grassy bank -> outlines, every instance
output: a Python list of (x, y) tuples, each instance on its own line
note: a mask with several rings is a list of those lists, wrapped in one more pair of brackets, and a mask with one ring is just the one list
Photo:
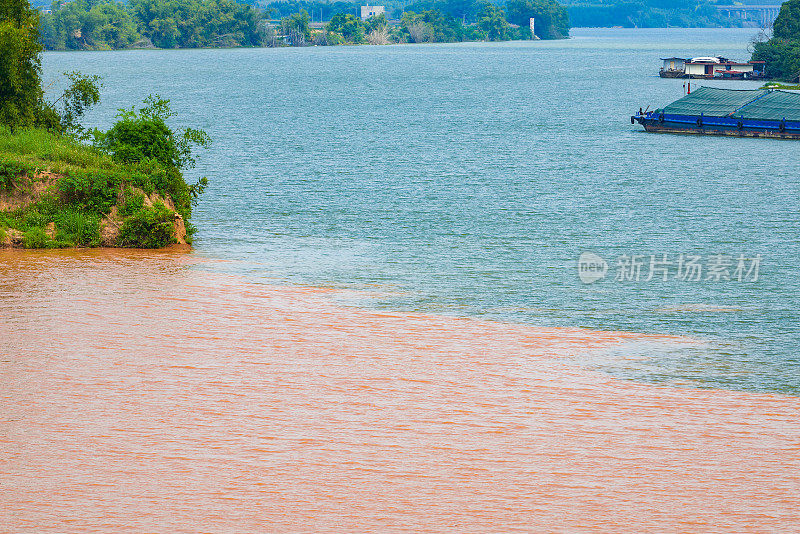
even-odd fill
[(800, 85), (796, 84), (787, 84), (775, 82), (769, 82), (760, 87), (763, 89), (770, 89), (793, 90), (800, 90)]
[(82, 144), (71, 138), (40, 129), (10, 130), (0, 125), (0, 247), (51, 248), (111, 246), (146, 248), (159, 248), (174, 243), (190, 242), (194, 230), (188, 221), (191, 214), (192, 192), (178, 169), (162, 165), (151, 159), (138, 163), (120, 163), (112, 160), (112, 156), (96, 148)]

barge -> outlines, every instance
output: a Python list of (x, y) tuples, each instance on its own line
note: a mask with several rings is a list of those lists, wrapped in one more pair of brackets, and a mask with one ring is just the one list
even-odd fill
[(786, 139), (800, 139), (800, 93), (792, 91), (767, 89), (747, 90), (739, 90), (704, 87), (700, 88), (663, 108), (652, 111), (640, 111), (631, 117), (631, 124), (640, 123), (648, 132), (707, 135), (723, 135), (741, 137), (760, 137)]

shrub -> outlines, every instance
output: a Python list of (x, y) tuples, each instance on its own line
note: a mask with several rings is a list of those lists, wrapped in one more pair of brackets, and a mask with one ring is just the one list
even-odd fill
[(23, 245), (25, 249), (46, 248), (50, 239), (42, 228), (33, 228), (24, 233), (23, 238)]
[(67, 208), (57, 213), (54, 218), (54, 222), (58, 232), (55, 240), (61, 242), (68, 243), (72, 246), (98, 246), (100, 243), (100, 233), (99, 229), (100, 217), (96, 214), (87, 213), (71, 208)]
[[(171, 116), (167, 101), (152, 97), (146, 100), (146, 107), (133, 115), (138, 119), (160, 121), (166, 130), (156, 128), (166, 137), (167, 159), (156, 152), (144, 155), (142, 161), (118, 162), (103, 146), (112, 136), (97, 136), (101, 141), (95, 146), (87, 146), (70, 135), (36, 128), (12, 128), (0, 124), (0, 189), (15, 183), (18, 176), (27, 175), (33, 178), (43, 168), (60, 175), (56, 184), (33, 204), (11, 212), (0, 212), (0, 228), (12, 228), (27, 236), (23, 243), (29, 248), (46, 247), (98, 246), (101, 242), (100, 221), (116, 205), (123, 219), (124, 231), (119, 245), (135, 247), (162, 247), (174, 242), (174, 212), (162, 204), (149, 208), (145, 208), (146, 196), (156, 193), (174, 203), (175, 211), (183, 217), (189, 235), (195, 231), (189, 222), (193, 205), (206, 186), (207, 180), (203, 178), (191, 185), (185, 182), (181, 169), (195, 164), (191, 151), (195, 144), (207, 145), (207, 135), (194, 129), (175, 133), (166, 126), (165, 118)], [(47, 229), (49, 223), (55, 223), (55, 235), (49, 239)], [(71, 116), (78, 117), (83, 105), (82, 100)]]
[(25, 172), (25, 167), (19, 163), (13, 162), (0, 162), (0, 188), (5, 188), (10, 187), (15, 178)]
[(122, 217), (126, 217), (143, 209), (144, 207), (144, 193), (136, 192), (131, 188), (127, 187), (124, 193), (122, 203), (118, 204), (119, 208), (119, 213)]
[(101, 143), (103, 147), (109, 150), (116, 161), (123, 163), (136, 163), (154, 160), (166, 167), (178, 169), (191, 168), (195, 163), (192, 153), (193, 146), (208, 146), (210, 139), (204, 131), (188, 128), (174, 132), (165, 122), (174, 115), (169, 105), (169, 101), (151, 94), (144, 101), (145, 106), (137, 112), (133, 109), (120, 111), (117, 122), (102, 138)]
[(140, 248), (161, 248), (175, 242), (174, 223), (174, 214), (161, 203), (157, 203), (150, 207), (145, 207), (124, 220), (118, 239), (118, 244), (125, 247)]
[(59, 188), (67, 201), (74, 204), (81, 210), (101, 214), (106, 214), (116, 202), (120, 184), (123, 180), (122, 176), (114, 172), (94, 170), (89, 172), (85, 171), (76, 171), (62, 177), (59, 182)]
[(23, 223), (26, 228), (42, 227), (46, 225), (49, 221), (47, 215), (39, 212), (37, 208), (33, 208), (26, 212), (23, 217)]

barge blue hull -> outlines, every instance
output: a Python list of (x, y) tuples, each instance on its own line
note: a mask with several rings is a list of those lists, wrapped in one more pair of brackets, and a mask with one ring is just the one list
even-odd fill
[(649, 112), (632, 116), (631, 123), (639, 122), (647, 132), (703, 135), (718, 135), (742, 137), (758, 137), (784, 139), (800, 139), (800, 122), (788, 121), (770, 121), (732, 118), (728, 117), (708, 117), (692, 115), (677, 115)]

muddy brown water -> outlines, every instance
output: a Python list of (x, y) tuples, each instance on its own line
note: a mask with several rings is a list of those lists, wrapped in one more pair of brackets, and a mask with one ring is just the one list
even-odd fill
[(549, 328), (429, 315), (373, 311), (337, 305), (328, 289), (259, 285), (234, 276), (209, 273), (193, 255), (178, 252), (72, 251), (0, 253), (0, 532), (530, 532), (799, 531), (800, 451), (800, 398), (766, 394), (659, 387), (614, 379), (576, 364), (576, 354), (644, 338), (653, 343), (684, 343), (692, 340), (614, 332)]

